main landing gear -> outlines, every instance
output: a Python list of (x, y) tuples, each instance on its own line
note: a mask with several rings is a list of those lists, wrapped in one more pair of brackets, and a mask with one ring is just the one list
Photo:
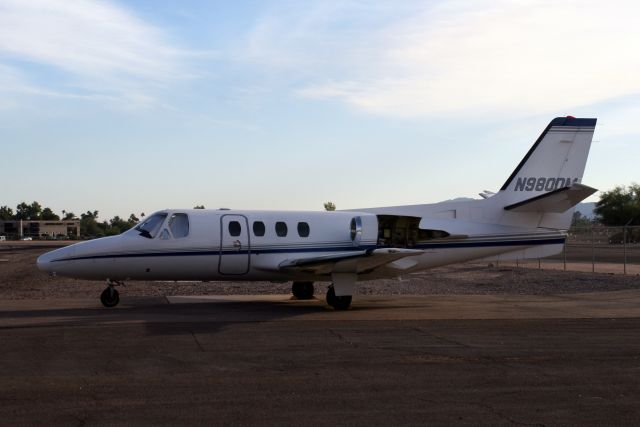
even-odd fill
[(108, 280), (107, 284), (108, 286), (102, 293), (100, 297), (101, 302), (105, 307), (110, 308), (115, 307), (119, 302), (119, 294), (115, 287), (117, 285), (123, 285), (123, 283), (121, 282)]
[(326, 298), (327, 303), (336, 310), (347, 310), (351, 304), (352, 299), (351, 295), (340, 296), (336, 296), (334, 286), (330, 285), (327, 291)]
[(297, 299), (301, 300), (305, 300), (312, 299), (314, 295), (314, 287), (313, 282), (293, 282), (292, 287), (292, 293)]
[[(352, 295), (336, 296), (334, 286), (333, 284), (329, 286), (326, 296), (326, 303), (336, 310), (346, 310), (350, 307), (352, 300)], [(292, 287), (292, 292), (295, 298), (299, 300), (308, 300), (313, 298), (314, 294), (314, 287), (313, 282), (293, 282)]]

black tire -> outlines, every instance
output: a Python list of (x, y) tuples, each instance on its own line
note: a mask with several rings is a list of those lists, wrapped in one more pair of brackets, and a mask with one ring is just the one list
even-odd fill
[(327, 303), (336, 310), (346, 310), (350, 307), (352, 300), (352, 295), (346, 296), (336, 296), (335, 294), (334, 285), (330, 285), (327, 292), (326, 299)]
[(293, 282), (292, 287), (292, 293), (297, 299), (301, 300), (305, 300), (312, 299), (314, 295), (314, 287), (313, 282)]
[(110, 308), (117, 306), (119, 302), (119, 294), (117, 290), (111, 287), (107, 287), (102, 293), (100, 297), (101, 302), (105, 307)]

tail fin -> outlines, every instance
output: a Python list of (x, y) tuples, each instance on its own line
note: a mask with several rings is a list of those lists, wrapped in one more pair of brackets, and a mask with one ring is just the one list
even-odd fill
[[(576, 196), (583, 195), (587, 198), (589, 187), (581, 188), (579, 194), (574, 184), (581, 183), (594, 132), (597, 118), (576, 118), (570, 116), (556, 118), (552, 120), (501, 188), (499, 200), (506, 211), (499, 222), (505, 224), (531, 224), (534, 214), (538, 216), (537, 227), (568, 228), (573, 211), (572, 206), (578, 202)], [(560, 192), (566, 195), (573, 194), (572, 203), (564, 202), (565, 210), (552, 208), (542, 209), (556, 199), (559, 199), (560, 195), (549, 198), (544, 195), (573, 187), (572, 192)], [(547, 199), (543, 204), (541, 198)], [(524, 208), (525, 203), (528, 207)]]
[(552, 120), (501, 188), (506, 194), (506, 201), (511, 204), (515, 203), (581, 182), (594, 132), (597, 118), (588, 118), (559, 117)]

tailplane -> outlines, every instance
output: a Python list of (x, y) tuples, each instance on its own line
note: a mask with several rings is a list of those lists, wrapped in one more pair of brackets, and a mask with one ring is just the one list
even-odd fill
[(571, 186), (562, 188), (519, 202), (504, 207), (505, 210), (515, 212), (561, 213), (565, 212), (596, 192), (598, 191), (591, 187), (581, 184), (575, 183)]

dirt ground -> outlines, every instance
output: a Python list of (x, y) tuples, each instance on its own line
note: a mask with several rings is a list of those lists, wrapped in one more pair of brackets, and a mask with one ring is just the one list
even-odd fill
[[(566, 294), (623, 290), (640, 288), (640, 275), (616, 275), (600, 273), (545, 270), (513, 267), (496, 267), (485, 264), (461, 264), (408, 275), (398, 279), (359, 282), (356, 294), (367, 295), (462, 295), (511, 294), (534, 295)], [(0, 247), (0, 299), (28, 299), (97, 297), (104, 287), (104, 283), (58, 277), (50, 277), (36, 269), (36, 258), (51, 247)], [(130, 282), (120, 291), (122, 295), (137, 296), (276, 294), (285, 294), (290, 292), (291, 283), (249, 282)], [(316, 294), (324, 295), (328, 283), (316, 283)]]

